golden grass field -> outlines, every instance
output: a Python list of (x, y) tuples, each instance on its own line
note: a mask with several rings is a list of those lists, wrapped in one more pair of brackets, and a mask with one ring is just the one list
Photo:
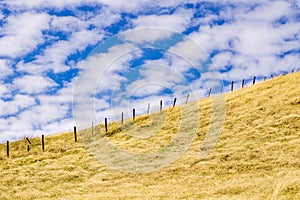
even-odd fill
[[(300, 73), (294, 73), (276, 78), (226, 94), (226, 118), (223, 131), (215, 147), (209, 155), (203, 159), (199, 159), (200, 149), (210, 124), (211, 102), (210, 97), (198, 101), (200, 113), (197, 135), (190, 147), (179, 159), (163, 169), (145, 173), (132, 173), (113, 170), (97, 160), (90, 154), (82, 143), (82, 137), (79, 136), (79, 143), (74, 142), (73, 133), (64, 133), (45, 137), (45, 152), (41, 152), (41, 138), (31, 138), (32, 143), (30, 152), (27, 152), (27, 141), (21, 140), (10, 144), (10, 158), (6, 158), (6, 144), (0, 144), (0, 199), (146, 199), (300, 199)], [(134, 123), (128, 119), (122, 126), (118, 123), (109, 124), (109, 131), (107, 135), (110, 141), (120, 148), (129, 152), (142, 153), (165, 147), (176, 134), (181, 120), (181, 109), (190, 109), (189, 112), (199, 112), (191, 109), (196, 101), (181, 107), (169, 108), (160, 113), (151, 114), (138, 117)], [(137, 138), (129, 135), (135, 133), (147, 135), (152, 131), (158, 133), (147, 139)], [(104, 129), (103, 125), (96, 127), (95, 135), (89, 139), (96, 141), (99, 128)], [(191, 121), (187, 126), (193, 126)], [(86, 134), (92, 131), (86, 129)]]

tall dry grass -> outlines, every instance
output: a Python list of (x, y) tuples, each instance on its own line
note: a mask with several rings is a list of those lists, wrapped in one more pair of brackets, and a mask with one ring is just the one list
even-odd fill
[[(46, 137), (45, 153), (41, 151), (41, 138), (31, 138), (32, 143), (30, 152), (27, 152), (27, 142), (23, 140), (11, 143), (11, 157), (7, 159), (5, 143), (0, 145), (0, 199), (300, 199), (300, 72), (275, 78), (259, 84), (226, 94), (226, 118), (223, 132), (212, 152), (205, 158), (199, 160), (200, 149), (210, 124), (211, 112), (211, 102), (209, 98), (198, 100), (198, 110), (191, 109), (190, 112), (196, 112), (200, 110), (199, 125), (195, 139), (188, 150), (175, 162), (160, 170), (147, 173), (129, 173), (113, 170), (98, 161), (89, 153), (81, 142), (81, 137), (78, 143), (74, 142), (73, 133), (66, 133)], [(140, 153), (150, 152), (165, 146), (176, 136), (176, 132), (180, 127), (182, 106), (168, 109), (161, 113), (155, 113), (150, 116), (145, 115), (137, 118), (135, 123), (128, 119), (123, 125), (116, 123), (109, 124), (109, 140), (118, 147), (129, 152)], [(148, 139), (135, 137), (136, 133), (147, 136), (153, 133)], [(195, 108), (194, 102), (186, 105), (186, 109)], [(96, 128), (95, 132), (105, 128), (101, 125)], [(187, 128), (195, 123), (189, 122)]]

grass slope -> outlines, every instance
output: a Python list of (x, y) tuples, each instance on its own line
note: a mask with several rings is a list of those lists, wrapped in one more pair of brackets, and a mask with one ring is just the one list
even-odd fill
[[(73, 133), (65, 133), (46, 137), (45, 152), (41, 152), (41, 138), (31, 138), (32, 143), (30, 153), (27, 152), (27, 145), (25, 140), (11, 143), (11, 158), (6, 158), (6, 144), (0, 144), (0, 199), (166, 199), (300, 199), (300, 72), (275, 78), (259, 84), (226, 94), (226, 119), (223, 132), (214, 150), (204, 159), (199, 159), (200, 148), (209, 126), (211, 107), (210, 98), (199, 100), (200, 110), (200, 125), (196, 138), (186, 153), (175, 162), (160, 170), (147, 173), (127, 173), (113, 170), (97, 161), (86, 149), (81, 142), (74, 143)], [(117, 123), (110, 124), (108, 134), (111, 141), (120, 148), (128, 151), (142, 153), (166, 146), (176, 134), (179, 126), (181, 106), (173, 109), (167, 109), (161, 114), (157, 113), (150, 116), (141, 116), (136, 119), (136, 127), (129, 119), (122, 127)], [(148, 139), (138, 139), (127, 134), (149, 134), (152, 130), (158, 133)], [(94, 132), (98, 130), (104, 126), (98, 126)], [(161, 121), (162, 116), (167, 118)], [(197, 112), (196, 109), (189, 112)]]

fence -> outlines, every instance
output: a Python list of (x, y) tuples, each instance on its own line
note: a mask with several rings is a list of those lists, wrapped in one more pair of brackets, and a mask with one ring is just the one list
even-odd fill
[[(222, 87), (220, 92), (222, 93), (227, 92), (232, 92), (235, 90), (244, 88), (249, 81), (251, 85), (255, 85), (257, 82), (262, 80), (265, 81), (269, 78), (265, 76), (253, 76), (253, 78), (249, 79), (242, 79), (242, 81), (238, 82), (231, 81), (231, 83), (229, 83), (227, 88)], [(107, 134), (108, 130), (108, 125), (109, 121), (113, 122), (116, 121), (120, 121), (122, 125), (123, 124), (125, 119), (130, 119), (131, 117), (134, 122), (137, 116), (136, 108), (132, 108), (132, 116), (128, 115), (124, 115), (124, 112), (121, 112), (120, 117), (120, 118), (115, 117), (117, 116), (111, 117), (105, 117), (104, 119), (104, 123), (105, 131)], [(83, 130), (89, 128), (91, 128), (92, 132), (91, 134), (93, 135), (94, 129), (94, 122), (91, 122), (91, 124), (87, 124), (80, 127), (76, 127), (75, 125), (73, 130), (74, 136), (74, 142), (78, 143), (77, 130)], [(206, 93), (196, 93), (195, 92), (194, 96), (199, 99), (206, 97), (210, 97), (211, 96), (213, 91), (212, 88), (209, 88)], [(167, 101), (165, 104), (165, 108), (172, 107), (174, 108), (178, 104), (178, 97), (174, 97), (173, 101)], [(191, 95), (187, 94), (186, 96), (181, 99), (183, 100), (179, 101), (180, 102), (185, 102), (180, 105), (187, 104), (192, 100), (198, 100), (196, 99), (191, 99)], [(150, 114), (151, 105), (148, 102), (146, 110), (145, 108), (140, 108), (138, 109), (143, 111), (138, 114)], [(10, 141), (6, 141), (6, 156), (10, 158)], [(45, 135), (42, 135), (41, 142), (41, 149), (44, 153), (45, 149)], [(153, 109), (156, 111), (162, 112), (163, 110), (163, 100), (160, 100), (159, 104), (159, 108)], [(26, 136), (27, 146), (27, 150), (29, 153), (31, 143), (30, 139)], [(298, 72), (300, 71), (299, 67), (295, 70), (292, 70), (291, 73)], [(270, 74), (270, 79), (274, 78), (274, 74)], [(288, 73), (282, 73), (278, 75), (285, 75)], [(200, 95), (205, 95), (206, 94), (206, 96), (202, 96)], [(73, 129), (68, 129), (71, 130)]]

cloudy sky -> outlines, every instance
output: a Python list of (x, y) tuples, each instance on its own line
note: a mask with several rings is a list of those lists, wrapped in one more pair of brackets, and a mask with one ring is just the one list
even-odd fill
[[(127, 115), (134, 106), (138, 113), (146, 112), (148, 102), (153, 110), (157, 109), (160, 99), (164, 99), (164, 106), (170, 105), (173, 98), (177, 96), (179, 104), (184, 102), (187, 94), (193, 92), (196, 98), (206, 95), (209, 87), (214, 86), (212, 74), (221, 77), (225, 90), (231, 81), (239, 82), (243, 79), (250, 80), (255, 75), (259, 77), (274, 75), (290, 71), (299, 67), (300, 59), (300, 0), (279, 1), (255, 0), (247, 2), (239, 0), (199, 1), (184, 1), (174, 0), (170, 1), (128, 0), (117, 1), (101, 0), (48, 0), (1, 0), (0, 5), (0, 142), (17, 139), (27, 136), (35, 136), (71, 130), (76, 123), (73, 114), (73, 100), (82, 107), (78, 115), (83, 116), (93, 114), (98, 122), (102, 122), (104, 115), (112, 120), (123, 111)], [(84, 104), (93, 104), (93, 111), (84, 108)], [(194, 66), (200, 64), (200, 69)]]

